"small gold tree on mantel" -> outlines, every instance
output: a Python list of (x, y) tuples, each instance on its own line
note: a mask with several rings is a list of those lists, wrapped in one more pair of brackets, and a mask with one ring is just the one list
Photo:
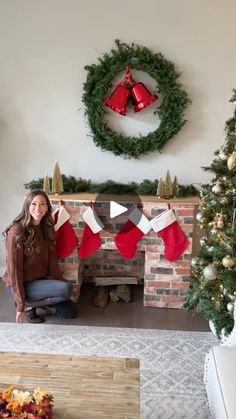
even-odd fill
[(50, 194), (51, 190), (50, 185), (50, 181), (48, 176), (46, 172), (43, 183), (43, 189), (46, 194)]
[(167, 199), (171, 198), (173, 195), (173, 188), (172, 184), (171, 177), (169, 170), (167, 170), (165, 182), (164, 189), (164, 197)]
[(156, 194), (158, 197), (159, 198), (163, 197), (164, 191), (164, 183), (161, 177), (158, 182), (157, 190)]
[(62, 177), (58, 161), (56, 161), (53, 174), (52, 181), (52, 193), (56, 194), (60, 194), (64, 191)]
[(172, 185), (173, 189), (173, 196), (176, 197), (177, 197), (179, 193), (179, 189), (177, 177), (175, 175), (174, 180)]
[(170, 172), (171, 171), (167, 170), (165, 181), (162, 180), (162, 178), (159, 179), (157, 187), (156, 195), (160, 198), (171, 199), (169, 198), (177, 197), (179, 193), (179, 189), (177, 177), (175, 176), (173, 183), (172, 182)]

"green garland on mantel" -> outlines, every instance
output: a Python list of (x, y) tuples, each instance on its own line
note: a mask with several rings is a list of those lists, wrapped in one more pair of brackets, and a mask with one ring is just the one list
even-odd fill
[[(146, 154), (157, 150), (161, 151), (169, 139), (179, 132), (185, 123), (184, 115), (184, 111), (187, 105), (190, 101), (186, 92), (182, 89), (181, 85), (177, 80), (180, 75), (176, 71), (173, 63), (165, 59), (161, 53), (154, 53), (147, 48), (133, 43), (129, 45), (122, 43), (118, 40), (115, 40), (116, 49), (112, 49), (110, 54), (106, 53), (99, 60), (99, 64), (88, 65), (84, 67), (88, 72), (86, 81), (84, 85), (84, 93), (82, 99), (85, 106), (85, 111), (92, 133), (93, 142), (104, 151), (110, 151), (116, 155), (126, 158), (139, 158), (142, 154)], [(124, 71), (128, 64), (133, 69), (146, 72), (157, 82), (157, 87), (163, 98), (156, 114), (158, 114), (161, 122), (158, 128), (144, 136), (140, 135), (139, 137), (124, 136), (112, 130), (104, 119), (106, 111), (103, 105), (103, 102), (113, 84), (114, 79), (120, 72)]]
[[(91, 180), (86, 180), (81, 178), (77, 178), (73, 176), (67, 176), (62, 173), (62, 178), (64, 191), (63, 193), (67, 194), (87, 192), (88, 193), (96, 193), (94, 194), (103, 193), (117, 195), (128, 194), (134, 192), (140, 195), (144, 195), (155, 196), (157, 191), (158, 181), (157, 179), (152, 181), (145, 179), (141, 183), (131, 182), (127, 184), (118, 183), (111, 180), (101, 183), (92, 183)], [(183, 185), (178, 185), (178, 197), (196, 196), (200, 195), (198, 191), (192, 184), (187, 186)], [(24, 187), (29, 190), (38, 189), (43, 189), (43, 178), (39, 178), (38, 180), (32, 180), (31, 182), (24, 184)], [(53, 178), (49, 178), (51, 184), (52, 179)]]

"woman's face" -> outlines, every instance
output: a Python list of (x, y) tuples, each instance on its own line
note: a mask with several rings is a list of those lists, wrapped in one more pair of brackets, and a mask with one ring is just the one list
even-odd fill
[(35, 225), (39, 225), (41, 220), (44, 216), (46, 213), (48, 209), (48, 205), (47, 205), (45, 197), (41, 195), (36, 195), (31, 202), (29, 208), (29, 212), (32, 218), (33, 224)]

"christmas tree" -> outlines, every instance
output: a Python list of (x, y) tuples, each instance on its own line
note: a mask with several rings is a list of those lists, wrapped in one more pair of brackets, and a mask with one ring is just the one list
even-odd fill
[(224, 145), (215, 151), (215, 156), (211, 166), (203, 168), (204, 170), (211, 171), (214, 175), (210, 184), (202, 185), (200, 192), (200, 206), (199, 211), (196, 216), (198, 226), (201, 230), (201, 234), (200, 245), (198, 255), (192, 258), (191, 263), (193, 280), (185, 299), (184, 308), (191, 309), (203, 313), (206, 318), (210, 321), (219, 337), (222, 335), (229, 335), (234, 325), (234, 306), (236, 298), (236, 89), (233, 89), (233, 98), (229, 101), (234, 103), (234, 113), (232, 117), (226, 121), (225, 128), (226, 137)]
[(53, 173), (52, 182), (52, 193), (57, 194), (58, 194), (62, 193), (64, 189), (63, 186), (62, 176), (61, 173), (58, 161), (56, 161)]
[(50, 194), (50, 180), (46, 172), (43, 182), (43, 189), (45, 193), (46, 191), (46, 194)]

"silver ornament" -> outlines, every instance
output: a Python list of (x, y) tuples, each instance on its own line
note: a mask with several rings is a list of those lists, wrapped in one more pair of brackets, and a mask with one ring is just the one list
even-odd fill
[(214, 280), (216, 279), (218, 275), (216, 267), (213, 265), (210, 265), (206, 266), (203, 270), (203, 274), (205, 278), (205, 279), (210, 280)]
[(206, 246), (207, 240), (207, 239), (204, 235), (200, 240), (200, 245), (202, 246)]
[(222, 197), (220, 200), (220, 202), (221, 204), (226, 205), (228, 203), (228, 199), (226, 197)]
[(202, 218), (204, 218), (202, 213), (200, 212), (199, 211), (196, 215), (196, 220), (200, 222), (204, 219)]
[(194, 268), (199, 265), (199, 258), (197, 257), (193, 257), (191, 260), (191, 266)]
[(227, 305), (227, 309), (230, 313), (231, 312), (234, 310), (234, 303), (232, 302), (228, 302)]
[(210, 253), (213, 253), (214, 251), (214, 246), (210, 246), (208, 249), (209, 254)]

